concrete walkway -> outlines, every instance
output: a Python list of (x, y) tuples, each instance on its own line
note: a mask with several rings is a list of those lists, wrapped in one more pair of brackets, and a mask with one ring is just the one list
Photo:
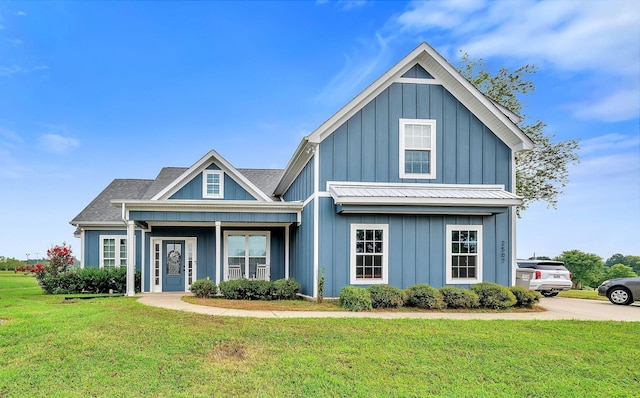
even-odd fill
[(143, 304), (151, 306), (169, 309), (193, 312), (208, 315), (265, 318), (343, 318), (347, 317), (393, 319), (407, 318), (426, 319), (479, 319), (492, 320), (496, 319), (515, 320), (556, 320), (560, 319), (630, 321), (640, 321), (640, 305), (637, 303), (630, 306), (618, 306), (605, 301), (585, 300), (554, 297), (554, 298), (542, 298), (541, 306), (547, 310), (543, 312), (515, 313), (484, 313), (410, 312), (350, 312), (346, 311), (326, 312), (304, 311), (265, 311), (230, 309), (198, 305), (185, 302), (180, 298), (186, 295), (185, 293), (149, 293), (139, 295), (138, 301)]

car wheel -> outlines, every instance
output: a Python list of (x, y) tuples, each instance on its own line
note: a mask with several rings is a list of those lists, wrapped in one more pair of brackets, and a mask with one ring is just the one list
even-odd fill
[(559, 293), (560, 292), (543, 291), (542, 294), (543, 296), (548, 297), (554, 297), (558, 295)]
[(629, 305), (633, 301), (631, 294), (629, 290), (623, 287), (615, 287), (608, 292), (608, 297), (611, 303), (619, 305)]

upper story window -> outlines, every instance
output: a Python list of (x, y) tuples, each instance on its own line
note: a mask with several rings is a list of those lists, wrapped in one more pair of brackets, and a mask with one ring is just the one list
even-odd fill
[(205, 170), (203, 173), (203, 198), (224, 198), (224, 173), (219, 170)]
[(400, 119), (399, 130), (399, 162), (400, 178), (436, 179), (435, 164), (436, 156), (435, 152), (436, 148), (436, 121), (429, 119)]

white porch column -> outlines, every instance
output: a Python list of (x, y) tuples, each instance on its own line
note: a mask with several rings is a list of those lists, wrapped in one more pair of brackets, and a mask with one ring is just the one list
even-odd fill
[(126, 287), (126, 296), (135, 296), (135, 272), (136, 268), (135, 259), (135, 225), (133, 221), (127, 221), (127, 264)]
[(289, 259), (290, 229), (290, 225), (286, 225), (285, 228), (285, 279), (289, 279)]
[(221, 280), (220, 273), (220, 269), (221, 247), (221, 222), (216, 220), (215, 225), (215, 252), (216, 254), (214, 263), (215, 265), (215, 282), (218, 286)]

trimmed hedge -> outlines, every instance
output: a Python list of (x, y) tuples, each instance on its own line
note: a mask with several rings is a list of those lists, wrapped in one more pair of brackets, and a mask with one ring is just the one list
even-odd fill
[(516, 302), (515, 306), (521, 307), (530, 308), (538, 304), (541, 297), (540, 293), (536, 291), (529, 290), (519, 286), (510, 287), (510, 290), (516, 298)]
[(296, 281), (292, 279), (282, 279), (274, 281), (253, 280), (243, 279), (221, 281), (219, 287), (220, 291), (223, 296), (228, 299), (249, 300), (261, 300), (284, 299), (295, 299), (300, 289), (300, 284)]
[(217, 293), (217, 289), (215, 284), (213, 281), (206, 279), (201, 279), (196, 281), (191, 284), (190, 290), (196, 297), (201, 298), (206, 298), (213, 297)]
[(479, 307), (479, 297), (474, 291), (466, 289), (450, 286), (446, 286), (439, 289), (444, 303), (447, 308), (475, 308)]
[[(76, 269), (54, 275), (45, 272), (37, 277), (41, 288), (48, 294), (67, 294), (90, 293), (100, 294), (109, 293), (110, 288), (113, 292), (126, 293), (126, 267), (109, 268), (86, 267), (81, 269)], [(136, 271), (135, 276), (135, 291), (139, 293), (140, 289), (141, 276), (140, 271)]]
[(513, 293), (506, 287), (490, 282), (482, 282), (472, 286), (471, 290), (478, 294), (480, 306), (484, 308), (497, 309), (505, 309), (511, 307), (516, 304), (516, 299)]
[(372, 285), (369, 289), (372, 305), (373, 308), (397, 308), (403, 306), (406, 298), (406, 293), (400, 289), (389, 285)]
[(427, 284), (417, 284), (410, 287), (406, 290), (407, 296), (406, 305), (409, 306), (425, 309), (443, 309), (445, 305), (442, 299), (441, 293), (436, 289)]
[(340, 290), (339, 297), (339, 301), (341, 306), (350, 311), (366, 311), (372, 309), (372, 303), (370, 294), (368, 290), (364, 288), (351, 286), (346, 286)]

